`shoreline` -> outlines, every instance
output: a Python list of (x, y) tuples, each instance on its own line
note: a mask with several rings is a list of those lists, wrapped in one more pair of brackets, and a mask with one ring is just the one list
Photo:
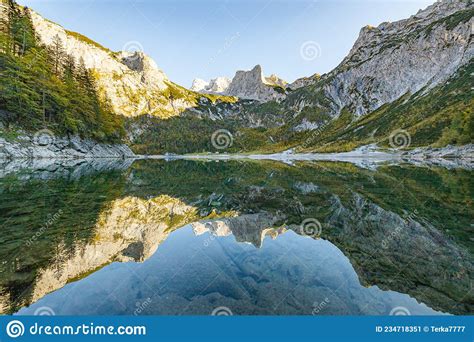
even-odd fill
[(115, 160), (120, 159), (133, 161), (138, 160), (214, 160), (218, 161), (237, 160), (271, 160), (290, 164), (301, 161), (322, 161), (349, 162), (365, 168), (373, 168), (382, 163), (395, 163), (430, 164), (448, 167), (459, 167), (474, 169), (474, 144), (459, 146), (448, 146), (440, 148), (424, 147), (407, 150), (387, 149), (383, 150), (374, 144), (363, 146), (348, 152), (322, 153), (296, 153), (292, 150), (276, 153), (215, 153), (199, 154), (195, 153), (185, 154), (140, 155), (136, 154), (126, 144), (106, 144), (80, 138), (76, 136), (61, 138), (46, 136), (42, 140), (35, 136), (24, 135), (18, 141), (10, 141), (0, 138), (0, 163), (27, 161), (33, 161), (33, 164), (48, 164), (48, 159), (52, 164), (56, 162), (65, 163), (86, 161)]
[(459, 146), (448, 146), (441, 148), (422, 147), (411, 150), (381, 150), (372, 145), (364, 146), (349, 152), (319, 153), (294, 153), (290, 151), (269, 154), (257, 153), (244, 154), (240, 153), (188, 154), (180, 155), (176, 154), (154, 155), (136, 155), (140, 159), (179, 159), (198, 160), (202, 159), (219, 160), (230, 160), (249, 159), (253, 160), (304, 161), (331, 160), (350, 160), (354, 159), (359, 160), (396, 161), (415, 160), (426, 160), (435, 159), (456, 160), (458, 159), (474, 161), (474, 144)]
[(136, 158), (136, 156), (130, 148), (124, 144), (113, 144), (101, 143), (88, 139), (83, 139), (77, 136), (63, 137), (56, 137), (48, 130), (38, 132), (34, 135), (23, 135), (12, 141), (7, 140), (4, 138), (0, 138), (0, 161), (7, 160), (45, 160), (49, 159), (64, 160), (107, 159), (120, 159)]

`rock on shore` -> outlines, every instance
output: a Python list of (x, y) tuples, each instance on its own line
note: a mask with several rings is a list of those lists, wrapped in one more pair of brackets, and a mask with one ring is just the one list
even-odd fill
[(7, 140), (0, 137), (0, 159), (24, 159), (47, 158), (75, 159), (78, 158), (132, 158), (136, 157), (129, 147), (124, 144), (110, 144), (98, 143), (92, 140), (82, 139), (78, 136), (58, 138), (51, 135), (42, 135), (38, 136), (22, 135), (13, 140)]

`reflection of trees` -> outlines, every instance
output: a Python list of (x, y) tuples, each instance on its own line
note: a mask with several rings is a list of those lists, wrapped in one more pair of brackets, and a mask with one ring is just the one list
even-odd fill
[[(473, 271), (469, 240), (463, 239), (466, 233), (463, 224), (472, 218), (472, 209), (465, 208), (471, 194), (462, 186), (469, 178), (469, 171), (449, 172), (445, 170), (408, 167), (382, 167), (379, 171), (361, 170), (349, 164), (335, 163), (319, 163), (290, 166), (273, 162), (249, 162), (137, 161), (127, 173), (111, 172), (70, 180), (26, 181), (5, 177), (1, 184), (4, 210), (2, 237), (7, 242), (1, 252), (6, 263), (2, 286), (9, 299), (7, 306), (14, 310), (23, 303), (34, 300), (72, 280), (86, 276), (111, 261), (143, 260), (149, 257), (170, 232), (188, 223), (209, 220), (204, 228), (213, 232), (214, 227), (224, 227), (240, 241), (250, 242), (259, 247), (264, 235), (276, 236), (285, 229), (292, 229), (299, 234), (301, 221), (310, 217), (322, 222), (322, 237), (337, 245), (350, 260), (364, 285), (378, 284), (381, 288), (407, 293), (436, 309), (449, 312), (464, 313), (472, 311), (472, 298), (468, 294)], [(31, 230), (40, 227), (46, 216), (55, 210), (62, 210), (63, 214), (28, 251), (21, 250), (21, 244), (31, 237)], [(455, 214), (459, 221), (449, 220)]]
[[(4, 293), (9, 293), (12, 309), (17, 299), (28, 297), (32, 290), (31, 286), (35, 281), (38, 269), (46, 267), (57, 257), (59, 249), (61, 255), (65, 258), (72, 253), (80, 242), (87, 242), (93, 238), (96, 221), (100, 213), (113, 198), (119, 197), (123, 189), (124, 179), (120, 172), (106, 172), (87, 176), (77, 179), (56, 178), (48, 180), (32, 179), (25, 181), (21, 180), (25, 175), (0, 178), (0, 195), (2, 199), (0, 213), (0, 238), (2, 246), (0, 250), (1, 272), (0, 286)], [(52, 217), (56, 217), (53, 224), (47, 224)]]

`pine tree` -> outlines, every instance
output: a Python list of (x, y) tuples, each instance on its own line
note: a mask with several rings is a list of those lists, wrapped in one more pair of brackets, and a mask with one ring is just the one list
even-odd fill
[(62, 64), (65, 58), (66, 58), (65, 53), (65, 52), (62, 41), (58, 35), (54, 35), (52, 43), (50, 48), (49, 48), (52, 59), (53, 69), (54, 74), (59, 77), (61, 70), (62, 72)]
[(124, 134), (122, 118), (113, 113), (108, 103), (98, 95), (98, 89), (92, 72), (87, 69), (82, 59), (77, 63), (74, 58), (66, 54), (63, 44), (59, 36), (54, 37), (53, 44), (47, 48), (38, 44), (35, 39), (35, 33), (28, 9), (21, 9), (9, 0), (8, 23), (5, 30), (0, 31), (0, 119), (8, 130), (12, 124), (27, 130), (36, 130), (40, 128), (47, 128), (55, 131), (59, 134), (76, 134), (101, 140), (112, 141), (119, 141)]

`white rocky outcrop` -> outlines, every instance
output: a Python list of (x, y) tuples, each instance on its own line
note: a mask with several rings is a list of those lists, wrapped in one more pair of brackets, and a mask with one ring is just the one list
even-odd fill
[(308, 118), (303, 118), (303, 120), (297, 125), (293, 128), (294, 131), (299, 132), (310, 130), (315, 130), (322, 126), (321, 125), (321, 124), (317, 122), (312, 122), (307, 119)]
[(205, 233), (209, 233), (217, 237), (223, 237), (231, 235), (234, 235), (237, 241), (250, 243), (258, 248), (262, 247), (264, 239), (268, 236), (274, 239), (286, 231), (285, 227), (274, 228), (275, 223), (278, 221), (278, 217), (269, 215), (264, 213), (260, 213), (256, 214), (246, 214), (234, 217), (211, 220), (205, 220), (192, 223), (191, 226), (195, 235), (201, 235)]
[[(34, 11), (30, 10), (33, 26), (41, 42), (47, 46), (51, 46), (59, 38), (66, 54), (74, 57), (77, 62), (82, 60), (86, 68), (93, 70), (101, 95), (106, 97), (115, 113), (127, 116), (136, 116), (142, 114), (149, 114), (166, 113), (166, 116), (172, 116), (192, 106), (192, 104), (180, 99), (176, 100), (167, 98), (165, 94), (167, 89), (173, 86), (165, 74), (150, 57), (141, 51), (131, 52), (124, 51), (120, 52), (113, 52), (79, 34), (67, 30), (57, 24), (50, 22)], [(135, 46), (140, 51), (140, 44), (132, 42), (128, 45)]]
[(227, 95), (234, 96), (244, 99), (256, 100), (258, 101), (265, 102), (273, 100), (282, 100), (285, 96), (285, 91), (283, 87), (275, 82), (283, 82), (282, 80), (275, 76), (268, 78), (264, 78), (262, 68), (260, 65), (256, 65), (251, 71), (237, 71), (226, 92)]
[(286, 81), (279, 77), (275, 74), (273, 74), (268, 77), (265, 77), (264, 79), (266, 84), (280, 86), (280, 87), (285, 88), (288, 84)]
[(209, 82), (206, 82), (206, 81), (199, 78), (195, 78), (197, 79), (194, 79), (190, 88), (190, 90), (198, 92), (204, 92), (206, 88), (209, 84)]
[(169, 86), (164, 82), (169, 81), (167, 77), (164, 72), (160, 69), (158, 67), (154, 60), (142, 52), (137, 51), (133, 52), (121, 51), (116, 55), (118, 59), (130, 69), (138, 73), (141, 77), (141, 82), (150, 87), (155, 88), (162, 90), (166, 89)]
[(232, 81), (228, 78), (224, 77), (218, 77), (210, 80), (208, 87), (208, 91), (215, 93), (224, 93), (228, 88), (231, 82)]
[(293, 90), (299, 89), (299, 88), (307, 86), (314, 84), (321, 78), (320, 74), (317, 73), (309, 77), (303, 77), (296, 80), (287, 86), (288, 89)]
[(231, 82), (231, 80), (225, 77), (218, 77), (207, 82), (199, 78), (194, 80), (190, 89), (197, 92), (203, 93), (220, 94), (224, 94), (227, 90)]
[[(361, 29), (359, 37), (348, 55), (336, 69), (323, 77), (325, 94), (333, 101), (334, 110), (337, 114), (345, 106), (357, 115), (363, 115), (397, 99), (407, 93), (415, 93), (426, 87), (431, 88), (445, 81), (462, 66), (470, 62), (474, 55), (474, 44), (472, 38), (474, 21), (472, 1), (460, 0), (451, 0), (447, 1), (439, 1), (407, 19), (391, 23), (383, 23), (377, 27), (367, 26)], [(445, 19), (452, 15), (449, 20)]]
[(7, 24), (9, 19), (8, 16), (8, 9), (7, 4), (2, 1), (0, 1), (0, 30), (3, 30), (4, 27), (3, 26), (6, 22)]
[(273, 74), (268, 77), (264, 76), (260, 65), (256, 65), (251, 71), (237, 71), (233, 79), (231, 80), (225, 77), (218, 77), (207, 82), (199, 78), (194, 79), (190, 89), (197, 92), (215, 94), (235, 96), (236, 97), (264, 102), (271, 100), (280, 99), (284, 98), (284, 94), (287, 82)]
[(15, 141), (8, 141), (4, 138), (0, 138), (0, 160), (29, 159), (37, 159), (52, 158), (67, 159), (100, 158), (133, 158), (137, 156), (124, 144), (112, 144), (98, 143), (89, 139), (83, 139), (78, 136), (64, 137), (56, 137), (48, 134), (36, 136), (26, 135), (21, 136)]

